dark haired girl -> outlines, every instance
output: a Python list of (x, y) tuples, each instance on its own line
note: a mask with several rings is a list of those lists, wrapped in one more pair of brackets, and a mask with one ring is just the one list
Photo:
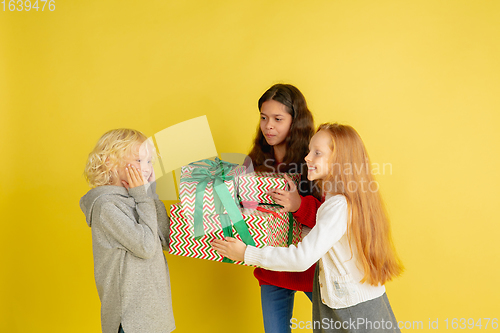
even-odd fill
[[(312, 183), (306, 179), (307, 169), (304, 158), (308, 153), (308, 147), (310, 139), (314, 133), (313, 117), (307, 106), (304, 96), (295, 86), (287, 84), (276, 84), (267, 90), (258, 101), (258, 105), (260, 112), (260, 122), (250, 155), (255, 170), (260, 171), (301, 173), (303, 177), (296, 191), (295, 185), (289, 179), (290, 191), (275, 190), (272, 194), (276, 202), (284, 206), (284, 210), (294, 212), (294, 217), (308, 229), (314, 227), (316, 212), (321, 202), (310, 194), (313, 192)], [(303, 291), (311, 300), (312, 294), (315, 265), (304, 272), (276, 272), (258, 268), (254, 269), (254, 275), (259, 281), (261, 288), (261, 300), (265, 331), (271, 333), (291, 332), (291, 320), (293, 312), (294, 298), (296, 291)]]

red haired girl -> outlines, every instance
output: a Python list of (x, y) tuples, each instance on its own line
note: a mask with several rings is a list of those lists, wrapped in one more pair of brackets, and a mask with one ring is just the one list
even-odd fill
[(399, 332), (398, 325), (385, 292), (384, 284), (402, 273), (403, 267), (396, 254), (391, 237), (389, 222), (376, 184), (372, 176), (368, 155), (360, 136), (351, 126), (336, 124), (322, 124), (311, 140), (308, 154), (305, 159), (308, 166), (308, 179), (319, 181), (326, 200), (317, 211), (316, 225), (296, 248), (293, 244), (288, 248), (276, 248), (272, 247), (258, 248), (248, 246), (236, 239), (215, 240), (213, 246), (220, 254), (235, 260), (242, 260), (246, 263), (280, 271), (304, 271), (318, 261), (314, 279), (313, 302), (313, 332), (366, 332), (374, 330), (386, 332)]

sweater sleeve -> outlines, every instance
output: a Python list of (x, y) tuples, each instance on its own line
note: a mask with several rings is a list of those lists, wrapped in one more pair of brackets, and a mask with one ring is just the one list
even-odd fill
[(279, 271), (304, 271), (316, 262), (332, 248), (334, 244), (340, 240), (347, 230), (347, 203), (345, 197), (338, 195), (327, 200), (318, 210), (317, 222), (315, 226), (303, 240), (297, 246), (291, 245), (287, 248), (277, 247), (270, 247), (258, 248), (251, 246), (247, 246), (244, 257), (245, 264), (256, 265), (270, 270)]
[(306, 196), (301, 196), (301, 203), (299, 209), (292, 214), (298, 222), (311, 228), (315, 227), (316, 221), (316, 213), (321, 205), (321, 202), (312, 195), (308, 195)]
[(159, 235), (161, 242), (163, 250), (168, 251), (169, 243), (170, 222), (170, 218), (167, 214), (166, 209), (162, 201), (155, 199), (155, 203), (157, 216), (158, 227)]
[(115, 238), (127, 251), (140, 258), (146, 259), (150, 258), (155, 254), (158, 237), (158, 228), (156, 210), (154, 201), (146, 195), (146, 191), (142, 185), (129, 190), (129, 194), (135, 199), (138, 216), (138, 221), (129, 217), (126, 213), (119, 208), (116, 203), (110, 201), (103, 203), (100, 213), (100, 220), (103, 228), (110, 236)]

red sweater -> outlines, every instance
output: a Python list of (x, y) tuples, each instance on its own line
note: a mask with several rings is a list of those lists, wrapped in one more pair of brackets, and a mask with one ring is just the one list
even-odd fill
[[(271, 271), (261, 268), (256, 268), (254, 271), (254, 275), (259, 281), (259, 285), (272, 285), (288, 289), (307, 292), (312, 292), (314, 275), (316, 264), (313, 264), (309, 269), (303, 272), (285, 272)], [(315, 227), (316, 221), (316, 213), (321, 204), (321, 202), (312, 195), (301, 197), (301, 204), (297, 212), (293, 213), (294, 216), (298, 222), (311, 228)]]

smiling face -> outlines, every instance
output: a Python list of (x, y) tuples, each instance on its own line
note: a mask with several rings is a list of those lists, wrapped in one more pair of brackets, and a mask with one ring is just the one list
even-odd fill
[(285, 105), (273, 100), (269, 100), (262, 104), (260, 112), (261, 113), (260, 128), (268, 144), (272, 146), (277, 146), (285, 144), (285, 140), (290, 130), (292, 122), (292, 116), (288, 113)]
[(309, 146), (309, 154), (304, 158), (308, 166), (308, 174), (307, 178), (312, 181), (313, 180), (319, 180), (326, 179), (329, 173), (329, 166), (333, 152), (331, 148), (331, 136), (325, 131), (319, 131), (312, 137)]
[(115, 167), (114, 169), (117, 173), (119, 179), (116, 180), (112, 183), (117, 186), (123, 186), (122, 180), (123, 181), (127, 182), (127, 173), (125, 169), (129, 164), (139, 170), (142, 174), (145, 180), (149, 181), (153, 171), (152, 158), (150, 150), (148, 147), (147, 143), (135, 146), (131, 154), (123, 159), (121, 165)]

